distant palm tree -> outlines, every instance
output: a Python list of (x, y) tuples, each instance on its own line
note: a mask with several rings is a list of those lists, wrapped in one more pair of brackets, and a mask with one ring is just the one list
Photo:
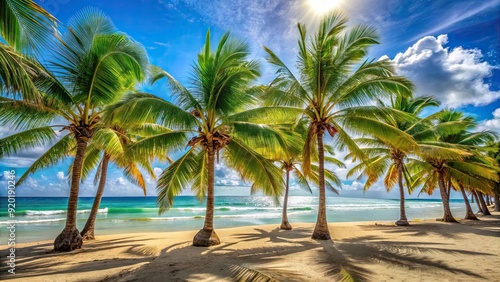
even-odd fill
[(273, 163), (256, 152), (253, 147), (278, 147), (284, 143), (280, 132), (260, 122), (266, 119), (271, 122), (285, 116), (285, 111), (275, 108), (258, 108), (258, 101), (249, 86), (259, 75), (257, 62), (248, 60), (249, 50), (248, 45), (225, 34), (220, 40), (215, 52), (211, 49), (210, 32), (207, 32), (205, 44), (198, 56), (197, 64), (193, 66), (192, 84), (190, 88), (186, 88), (165, 71), (157, 70), (153, 81), (166, 77), (178, 106), (153, 95), (142, 93), (132, 94), (109, 110), (109, 117), (118, 119), (125, 123), (139, 123), (149, 120), (154, 120), (159, 124), (172, 129), (173, 131), (139, 140), (135, 145), (142, 147), (144, 151), (158, 155), (162, 152), (184, 149), (187, 143), (187, 151), (162, 172), (157, 184), (159, 213), (163, 213), (172, 206), (174, 198), (184, 189), (190, 187), (200, 200), (206, 196), (207, 204), (204, 226), (193, 239), (193, 246), (209, 246), (219, 244), (220, 240), (214, 230), (213, 220), (214, 214), (214, 182), (215, 162), (221, 151), (224, 162), (231, 168), (239, 172), (243, 179), (253, 183), (251, 191), (259, 189), (271, 195), (280, 195), (283, 182), (279, 170)]
[(33, 80), (37, 76), (41, 75), (43, 70), (33, 56), (39, 54), (44, 46), (54, 38), (57, 19), (32, 0), (4, 0), (0, 2), (0, 86), (2, 90), (16, 97), (38, 101), (40, 94)]
[(83, 163), (82, 174), (82, 182), (86, 179), (90, 172), (97, 168), (94, 180), (95, 185), (98, 181), (98, 186), (92, 207), (88, 218), (83, 228), (80, 233), (84, 240), (95, 240), (94, 232), (96, 219), (103, 194), (106, 183), (108, 167), (110, 161), (114, 163), (117, 167), (121, 169), (128, 180), (141, 188), (146, 196), (146, 182), (142, 173), (139, 169), (139, 165), (149, 174), (152, 179), (157, 180), (150, 162), (154, 156), (135, 153), (133, 147), (134, 143), (144, 137), (168, 132), (169, 130), (160, 126), (153, 124), (132, 125), (128, 123), (127, 128), (121, 128), (116, 125), (106, 128), (102, 128), (97, 131), (87, 149)]
[(389, 60), (371, 61), (363, 61), (368, 52), (369, 47), (378, 43), (375, 30), (371, 27), (363, 25), (346, 28), (347, 19), (341, 13), (335, 12), (326, 16), (320, 23), (318, 32), (312, 37), (306, 39), (306, 30), (304, 25), (298, 24), (299, 34), (298, 79), (294, 74), (270, 49), (264, 47), (268, 55), (268, 61), (276, 67), (278, 76), (271, 84), (283, 90), (280, 92), (274, 92), (267, 98), (272, 104), (299, 107), (303, 108), (303, 114), (309, 121), (308, 133), (303, 151), (302, 166), (305, 175), (311, 174), (311, 159), (316, 138), (319, 170), (319, 201), (318, 216), (312, 238), (323, 240), (330, 240), (326, 216), (325, 189), (324, 148), (323, 140), (325, 131), (333, 137), (339, 148), (346, 147), (358, 157), (364, 159), (363, 153), (349, 135), (350, 132), (366, 133), (370, 132), (384, 140), (392, 140), (399, 143), (414, 143), (411, 137), (378, 120), (377, 115), (384, 114), (375, 107), (360, 106), (374, 99), (398, 93), (410, 96), (412, 83), (403, 77), (395, 76), (392, 64)]
[[(304, 146), (304, 142), (307, 136), (307, 130), (306, 123), (302, 120), (291, 128), (287, 127), (284, 128), (285, 143), (283, 147), (279, 148), (274, 148), (270, 151), (264, 149), (261, 153), (268, 158), (274, 160), (278, 165), (280, 170), (284, 172), (285, 182), (282, 212), (282, 222), (279, 229), (288, 230), (293, 230), (288, 218), (288, 203), (291, 175), (295, 179), (298, 186), (312, 194), (312, 191), (309, 183), (312, 181), (316, 185), (319, 183), (318, 178), (318, 166), (312, 163), (312, 174), (307, 178), (302, 171), (301, 166), (302, 162), (301, 160), (302, 154), (301, 152)], [(335, 172), (325, 169), (325, 186), (338, 195), (338, 191), (330, 182), (340, 187), (343, 185)], [(340, 167), (344, 168), (345, 166), (342, 162), (332, 157), (325, 156), (326, 163), (334, 164)], [(325, 146), (328, 151), (333, 152), (332, 146)]]
[[(37, 78), (36, 84), (41, 91), (41, 100), (37, 102), (0, 97), (0, 122), (16, 126), (21, 132), (0, 140), (2, 147), (1, 155), (13, 154), (24, 149), (44, 145), (57, 139), (57, 135), (52, 128), (58, 128), (70, 132), (61, 138), (38, 159), (31, 166), (17, 182), (20, 183), (37, 170), (56, 164), (75, 150), (65, 229), (54, 241), (54, 251), (70, 251), (81, 247), (82, 239), (76, 227), (76, 215), (80, 181), (84, 156), (89, 142), (93, 136), (101, 127), (100, 122), (102, 111), (107, 105), (116, 101), (128, 90), (145, 77), (145, 70), (149, 67), (145, 49), (124, 34), (117, 32), (110, 19), (101, 12), (94, 9), (85, 9), (70, 20), (69, 31), (61, 40), (56, 51), (57, 61), (52, 64), (53, 71), (46, 70), (47, 76)], [(51, 122), (59, 122), (64, 119), (63, 125), (47, 126)]]
[[(399, 96), (395, 99), (391, 99), (391, 104), (387, 106), (396, 111), (401, 117), (397, 115), (392, 115), (383, 121), (387, 124), (399, 129), (410, 135), (417, 141), (417, 147), (399, 146), (395, 145), (375, 137), (371, 138), (367, 137), (356, 139), (357, 144), (366, 146), (362, 149), (368, 157), (367, 162), (361, 162), (350, 170), (347, 175), (348, 177), (362, 170), (360, 177), (364, 175), (368, 177), (364, 187), (365, 190), (369, 188), (381, 177), (385, 174), (384, 184), (389, 192), (397, 182), (399, 187), (400, 201), (400, 218), (396, 221), (396, 225), (401, 226), (405, 226), (409, 225), (405, 211), (404, 182), (407, 186), (408, 191), (412, 192), (413, 188), (410, 174), (406, 165), (406, 160), (409, 154), (418, 152), (419, 141), (427, 140), (433, 137), (435, 128), (431, 126), (429, 119), (422, 119), (418, 117), (425, 108), (439, 106), (438, 101), (431, 97), (426, 97), (408, 98)], [(381, 101), (380, 107), (386, 107)]]
[[(489, 142), (487, 145), (489, 149), (488, 151), (488, 155), (493, 158), (495, 159), (497, 167), (500, 166), (500, 142)], [(500, 211), (500, 181), (496, 183), (493, 194), (495, 207), (494, 206), (494, 211)]]
[(449, 202), (450, 192), (452, 188), (471, 187), (488, 189), (491, 185), (492, 181), (497, 181), (498, 177), (495, 170), (490, 161), (486, 159), (483, 155), (478, 153), (478, 145), (483, 143), (493, 137), (491, 133), (487, 132), (470, 133), (469, 130), (473, 129), (475, 125), (474, 120), (470, 117), (465, 116), (460, 112), (452, 110), (443, 110), (437, 117), (437, 122), (434, 127), (440, 127), (439, 134), (436, 140), (423, 142), (428, 150), (420, 150), (419, 153), (420, 160), (416, 158), (412, 160), (412, 167), (417, 171), (415, 183), (423, 183), (423, 187), (422, 191), (431, 194), (437, 185), (439, 188), (444, 210), (443, 221), (448, 222), (456, 222), (451, 212)]

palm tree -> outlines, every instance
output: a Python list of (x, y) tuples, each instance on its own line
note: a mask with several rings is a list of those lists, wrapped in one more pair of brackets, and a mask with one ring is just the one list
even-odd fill
[(154, 95), (142, 93), (131, 94), (110, 110), (109, 118), (115, 118), (125, 123), (141, 123), (147, 120), (154, 120), (159, 124), (172, 129), (172, 131), (139, 140), (136, 145), (149, 154), (158, 155), (162, 152), (179, 150), (185, 148), (186, 144), (188, 149), (161, 174), (157, 184), (159, 213), (163, 213), (172, 206), (174, 198), (184, 189), (189, 187), (201, 199), (206, 198), (206, 214), (203, 228), (197, 233), (193, 240), (194, 246), (209, 246), (219, 244), (220, 240), (214, 230), (214, 171), (215, 161), (222, 151), (222, 157), (227, 166), (239, 172), (243, 180), (253, 182), (252, 191), (262, 189), (265, 193), (278, 196), (281, 192), (282, 181), (279, 169), (269, 160), (257, 153), (252, 147), (261, 147), (276, 148), (283, 144), (284, 139), (278, 131), (259, 122), (266, 119), (281, 122), (286, 112), (277, 108), (257, 108), (257, 99), (249, 87), (251, 82), (259, 75), (257, 62), (247, 59), (250, 51), (246, 43), (230, 37), (227, 32), (221, 38), (215, 52), (211, 49), (210, 34), (208, 30), (205, 44), (198, 56), (197, 62), (193, 67), (192, 83), (190, 88), (186, 88), (165, 71), (157, 70), (153, 82), (163, 78), (167, 78), (177, 106)]
[[(361, 162), (350, 170), (347, 175), (349, 177), (357, 172), (362, 171), (359, 177), (364, 175), (368, 177), (364, 187), (365, 190), (370, 188), (377, 180), (385, 174), (384, 183), (389, 192), (397, 182), (400, 196), (400, 218), (396, 222), (396, 226), (405, 226), (409, 225), (406, 215), (405, 206), (404, 186), (403, 181), (406, 183), (408, 191), (412, 192), (413, 188), (411, 185), (411, 176), (406, 165), (406, 160), (409, 154), (418, 152), (418, 147), (398, 146), (374, 137), (356, 138), (358, 144), (368, 146), (362, 149), (369, 158), (366, 162)], [(399, 129), (412, 136), (416, 141), (418, 146), (420, 141), (428, 139), (433, 136), (434, 128), (428, 126), (429, 119), (419, 119), (418, 117), (425, 108), (439, 106), (439, 102), (432, 97), (425, 97), (407, 98), (399, 96), (391, 100), (390, 108), (402, 114), (403, 119), (393, 115), (383, 121), (388, 124)], [(386, 107), (380, 100), (380, 107)]]
[[(299, 187), (311, 193), (312, 191), (309, 182), (311, 181), (318, 185), (318, 167), (315, 163), (312, 166), (313, 171), (311, 176), (306, 177), (302, 171), (301, 166), (301, 151), (304, 146), (304, 140), (306, 139), (307, 129), (306, 124), (303, 119), (298, 124), (294, 124), (291, 128), (286, 127), (284, 133), (286, 142), (282, 148), (277, 149), (275, 148), (270, 152), (264, 148), (260, 150), (263, 155), (270, 159), (274, 160), (278, 165), (280, 170), (284, 172), (285, 181), (283, 205), (282, 210), (282, 222), (279, 229), (288, 230), (293, 230), (288, 218), (288, 201), (290, 186), (290, 181), (291, 175), (295, 179)], [(330, 182), (335, 183), (338, 187), (342, 186), (341, 182), (335, 172), (325, 169), (325, 186), (338, 195), (338, 190)], [(343, 168), (346, 167), (342, 162), (332, 157), (325, 156), (325, 161)], [(328, 152), (333, 152), (332, 146), (325, 146)]]
[[(490, 142), (486, 145), (490, 148), (487, 154), (491, 157), (496, 160), (496, 165), (499, 166), (500, 164), (500, 142)], [(493, 195), (494, 199), (494, 205), (495, 203), (494, 211), (500, 211), (500, 182), (497, 182), (495, 186)]]
[(129, 128), (121, 128), (116, 125), (106, 128), (102, 128), (97, 131), (88, 147), (83, 163), (82, 175), (81, 180), (85, 180), (90, 172), (97, 167), (94, 182), (96, 185), (98, 181), (98, 186), (92, 207), (88, 218), (80, 234), (84, 240), (95, 240), (94, 232), (96, 219), (106, 183), (108, 167), (110, 161), (114, 163), (118, 168), (122, 169), (125, 176), (128, 180), (141, 188), (146, 196), (146, 182), (142, 173), (139, 169), (140, 165), (154, 180), (157, 180), (150, 163), (151, 156), (140, 154), (136, 154), (130, 149), (138, 139), (157, 134), (169, 131), (168, 129), (152, 124), (145, 123), (140, 125), (127, 125)]
[(311, 158), (316, 138), (319, 170), (319, 202), (318, 215), (312, 239), (329, 240), (330, 236), (326, 218), (324, 152), (323, 138), (326, 131), (332, 136), (339, 148), (346, 147), (358, 157), (364, 159), (363, 153), (351, 138), (348, 132), (371, 132), (385, 140), (393, 140), (399, 143), (414, 143), (411, 137), (377, 120), (376, 116), (381, 113), (377, 108), (360, 106), (375, 98), (386, 97), (396, 93), (410, 95), (412, 86), (406, 78), (395, 76), (392, 65), (388, 60), (372, 61), (362, 61), (371, 46), (378, 43), (376, 32), (372, 27), (361, 25), (350, 28), (345, 27), (347, 20), (341, 13), (335, 12), (326, 16), (320, 23), (319, 30), (314, 36), (307, 39), (305, 25), (298, 24), (299, 35), (298, 79), (293, 73), (270, 49), (264, 47), (268, 55), (268, 61), (277, 68), (277, 77), (271, 84), (282, 89), (281, 93), (269, 95), (268, 99), (272, 104), (299, 107), (303, 109), (302, 115), (310, 122), (303, 152), (302, 167), (306, 175), (311, 174)]
[(33, 81), (33, 78), (43, 72), (38, 63), (32, 56), (39, 54), (42, 48), (48, 45), (48, 42), (54, 38), (54, 32), (58, 20), (32, 0), (5, 0), (0, 2), (0, 66), (0, 86), (2, 90), (16, 97), (30, 98), (34, 99), (38, 97), (39, 93)]
[[(494, 134), (488, 131), (483, 131), (481, 132), (474, 132), (470, 133), (462, 132), (454, 135), (453, 138), (457, 144), (469, 146), (473, 149), (475, 149), (473, 159), (475, 161), (491, 167), (489, 168), (494, 170), (494, 159), (486, 158), (484, 156), (485, 150), (489, 154), (490, 152), (487, 147), (480, 147), (492, 142), (495, 137)], [(470, 191), (472, 193), (480, 193), (480, 191), (493, 191), (496, 184), (496, 182), (492, 182), (491, 179), (475, 175), (475, 177), (481, 179), (485, 182), (482, 186), (476, 187), (459, 182), (452, 179), (452, 188), (461, 192), (466, 206), (466, 214), (464, 219), (473, 220), (479, 220), (473, 212), (467, 197), (466, 191)], [(481, 200), (478, 200), (478, 204), (482, 206)], [(490, 212), (486, 209), (488, 214)]]
[(437, 123), (435, 126), (440, 128), (440, 133), (436, 141), (427, 141), (423, 142), (428, 150), (420, 150), (419, 155), (421, 159), (412, 159), (412, 166), (418, 171), (415, 183), (423, 183), (423, 187), (422, 191), (431, 194), (437, 185), (439, 189), (443, 205), (444, 214), (442, 220), (446, 222), (456, 222), (451, 212), (449, 202), (450, 192), (453, 187), (473, 187), (476, 189), (483, 186), (486, 189), (491, 186), (492, 181), (496, 181), (497, 177), (495, 169), (487, 159), (478, 152), (478, 145), (482, 144), (494, 136), (489, 132), (470, 132), (475, 126), (475, 121), (470, 117), (464, 116), (461, 112), (450, 110), (444, 110), (437, 115)]
[[(22, 182), (30, 175), (40, 169), (56, 164), (73, 150), (75, 151), (68, 204), (66, 224), (64, 229), (54, 242), (54, 251), (70, 251), (81, 247), (82, 239), (76, 227), (76, 215), (79, 189), (83, 160), (87, 146), (92, 137), (100, 128), (101, 115), (105, 106), (118, 100), (126, 90), (133, 88), (136, 82), (144, 79), (148, 61), (144, 48), (124, 34), (117, 32), (110, 19), (101, 12), (94, 9), (86, 9), (76, 15), (70, 22), (68, 32), (60, 41), (56, 54), (58, 61), (52, 64), (53, 71), (45, 70), (46, 76), (36, 78), (36, 83), (41, 91), (41, 99), (37, 102), (0, 97), (0, 124), (11, 124), (23, 131), (1, 140), (3, 155), (12, 154), (24, 149), (47, 144), (56, 140), (57, 135), (52, 128), (57, 128), (69, 132), (61, 138), (37, 160), (31, 166), (20, 179), (18, 183)], [(47, 126), (50, 122), (64, 120), (64, 124)]]

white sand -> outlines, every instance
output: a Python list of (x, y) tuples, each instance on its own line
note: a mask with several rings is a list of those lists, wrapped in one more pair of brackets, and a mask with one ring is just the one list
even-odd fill
[[(500, 281), (500, 213), (494, 213), (493, 217), (485, 217), (480, 221), (463, 221), (459, 224), (443, 223), (434, 221), (412, 222), (410, 227), (397, 227), (388, 222), (338, 223), (330, 225), (333, 242), (310, 240), (313, 224), (303, 223), (292, 223), (294, 231), (281, 231), (274, 225), (270, 225), (223, 229), (217, 229), (222, 245), (207, 248), (193, 247), (190, 242), (196, 231), (113, 235), (99, 236), (94, 242), (85, 242), (82, 249), (69, 253), (51, 253), (52, 241), (21, 244), (17, 246), (16, 275), (8, 274), (4, 262), (1, 267), (0, 280), (39, 281), (236, 281), (253, 277), (263, 279), (254, 281), (339, 281), (343, 275), (350, 275), (356, 278), (373, 281)], [(0, 254), (4, 259), (7, 253), (4, 248)]]

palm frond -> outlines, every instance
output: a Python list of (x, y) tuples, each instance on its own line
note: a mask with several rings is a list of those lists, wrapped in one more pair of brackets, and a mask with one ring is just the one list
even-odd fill
[(58, 109), (53, 109), (44, 105), (2, 97), (0, 97), (0, 125), (8, 124), (13, 125), (13, 128), (17, 130), (28, 129), (45, 126), (49, 124), (59, 113)]
[(18, 185), (25, 181), (27, 177), (40, 170), (47, 167), (52, 166), (58, 163), (68, 156), (76, 145), (76, 142), (74, 138), (73, 134), (68, 134), (62, 138), (56, 143), (51, 147), (30, 166), (17, 182)]
[(191, 128), (197, 124), (196, 118), (194, 116), (173, 104), (151, 94), (134, 92), (125, 95), (122, 101), (108, 107), (104, 115), (104, 121), (108, 123), (131, 124), (151, 123), (155, 122), (163, 126), (173, 129), (182, 128), (180, 129)]
[(202, 108), (201, 106), (194, 96), (180, 83), (169, 73), (159, 67), (153, 66), (152, 69), (152, 74), (150, 79), (151, 85), (163, 78), (167, 79), (169, 86), (171, 90), (174, 95), (174, 101), (180, 105), (183, 109), (188, 110), (192, 109), (201, 110)]
[(15, 49), (22, 52), (38, 51), (52, 39), (57, 23), (57, 19), (40, 6), (35, 2), (31, 0), (6, 0), (0, 2), (0, 30), (2, 39)]
[[(13, 48), (0, 42), (0, 81), (2, 82), (0, 90), (3, 92), (11, 93), (15, 98), (25, 98), (32, 101), (35, 101), (39, 99), (39, 92), (33, 81), (33, 77), (37, 75), (40, 71), (39, 65), (33, 62), (24, 55), (18, 52)], [(0, 4), (1, 5), (6, 2), (2, 1)]]
[(57, 135), (51, 127), (47, 126), (28, 130), (13, 134), (7, 137), (0, 139), (0, 159), (4, 158), (4, 157), (13, 155), (21, 151), (34, 148), (38, 146), (42, 146), (50, 143), (54, 141), (57, 137)]
[[(284, 186), (283, 179), (280, 170), (275, 166), (271, 160), (266, 159), (246, 145), (241, 140), (233, 139), (226, 147), (224, 154), (224, 158), (226, 159), (228, 166), (240, 172), (242, 180), (252, 183), (253, 190), (257, 189), (263, 191), (265, 195), (276, 196), (280, 196), (283, 191), (282, 187)], [(243, 162), (240, 160), (246, 160)]]
[(295, 167), (293, 170), (295, 177), (297, 181), (298, 186), (303, 189), (307, 191), (312, 194), (312, 190), (309, 184), (309, 182), (305, 176), (299, 169)]
[(397, 182), (398, 181), (398, 177), (399, 173), (396, 164), (393, 163), (389, 168), (384, 179), (384, 184), (388, 192), (392, 189)]
[(275, 106), (273, 107), (262, 107), (254, 109), (241, 112), (227, 117), (227, 122), (241, 122), (264, 123), (268, 125), (295, 124), (298, 118), (303, 111), (303, 109), (291, 107), (279, 107)]
[(147, 137), (141, 139), (131, 145), (126, 149), (130, 155), (134, 158), (140, 158), (141, 156), (158, 157), (160, 158), (165, 155), (170, 151), (174, 151), (187, 146), (188, 141), (185, 132), (179, 131), (172, 131), (170, 132), (162, 133)]
[(208, 174), (208, 155), (205, 149), (199, 152), (196, 156), (196, 161), (197, 167), (193, 176), (193, 182), (191, 190), (192, 190), (200, 202), (205, 198), (207, 192)]
[(173, 201), (176, 196), (181, 193), (182, 190), (188, 187), (193, 180), (192, 175), (198, 172), (196, 170), (199, 166), (197, 156), (199, 153), (197, 147), (193, 147), (161, 173), (158, 180), (156, 189), (158, 193), (157, 202), (159, 209), (158, 213), (161, 214), (168, 210), (173, 205)]

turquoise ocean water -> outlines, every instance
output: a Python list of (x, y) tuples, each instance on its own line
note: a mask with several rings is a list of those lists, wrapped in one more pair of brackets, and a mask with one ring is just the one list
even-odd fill
[[(96, 235), (143, 232), (169, 232), (191, 230), (197, 230), (202, 227), (205, 208), (205, 203), (200, 203), (194, 196), (180, 196), (175, 199), (174, 207), (160, 216), (157, 209), (155, 197), (107, 197), (103, 198), (96, 223)], [(53, 239), (60, 233), (64, 226), (66, 214), (67, 198), (42, 197), (24, 198), (16, 198), (16, 209), (15, 218), (9, 218), (7, 212), (7, 198), (0, 198), (2, 210), (0, 212), (0, 244), (4, 245), (9, 236), (7, 227), (14, 219), (16, 223), (16, 242), (26, 242)], [(215, 228), (221, 228), (267, 224), (280, 224), (282, 207), (276, 205), (271, 197), (215, 196)], [(328, 222), (382, 221), (396, 221), (399, 216), (399, 200), (334, 197), (328, 197), (327, 202)], [(288, 218), (292, 224), (300, 222), (315, 222), (317, 214), (317, 197), (305, 196), (291, 196), (289, 202)], [(406, 201), (406, 207), (407, 215), (410, 220), (416, 219), (439, 218), (442, 214), (442, 206), (440, 200), (431, 200), (411, 199)], [(77, 222), (77, 228), (82, 229), (92, 205), (93, 198), (79, 198), (79, 210)], [(464, 216), (465, 210), (463, 200), (451, 200), (451, 208), (455, 217), (459, 218)]]

